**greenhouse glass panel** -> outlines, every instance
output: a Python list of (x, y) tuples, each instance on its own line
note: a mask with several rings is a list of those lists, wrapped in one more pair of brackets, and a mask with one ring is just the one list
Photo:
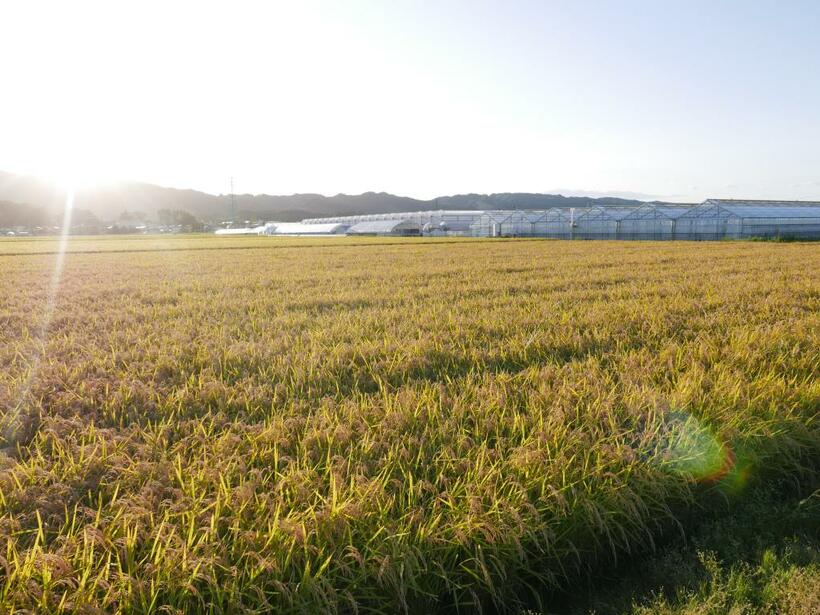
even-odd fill
[(718, 206), (704, 204), (693, 208), (676, 220), (674, 238), (679, 239), (704, 240), (715, 240), (724, 238), (726, 234), (728, 221), (730, 214)]
[(487, 237), (499, 237), (503, 236), (503, 224), (510, 216), (510, 212), (502, 211), (485, 211), (470, 227), (472, 236)]
[(500, 235), (505, 236), (516, 237), (533, 235), (533, 220), (538, 218), (537, 212), (526, 212), (518, 210), (512, 212), (507, 218), (500, 223)]
[(569, 239), (571, 235), (570, 220), (569, 214), (564, 210), (556, 208), (545, 211), (535, 217), (532, 222), (534, 235), (542, 237), (552, 238)]
[(652, 205), (647, 205), (635, 209), (619, 221), (618, 239), (640, 239), (661, 240), (672, 239), (675, 228), (675, 217), (686, 212), (687, 208), (678, 208), (679, 212), (668, 208), (662, 208)]
[(572, 237), (578, 239), (613, 239), (617, 238), (618, 225), (618, 218), (611, 213), (608, 208), (596, 207), (582, 210), (579, 216), (577, 208), (573, 213)]

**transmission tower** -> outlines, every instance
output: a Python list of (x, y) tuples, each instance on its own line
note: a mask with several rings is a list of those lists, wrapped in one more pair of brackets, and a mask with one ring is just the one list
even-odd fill
[(235, 193), (234, 195), (234, 179), (231, 175), (230, 182), (230, 204), (231, 208), (230, 217), (231, 223), (234, 223), (236, 220)]

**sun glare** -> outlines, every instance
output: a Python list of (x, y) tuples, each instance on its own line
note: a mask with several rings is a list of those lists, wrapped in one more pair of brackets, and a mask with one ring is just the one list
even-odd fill
[(112, 181), (112, 177), (108, 174), (103, 172), (101, 168), (90, 165), (74, 164), (67, 164), (43, 171), (42, 175), (47, 178), (63, 191), (68, 192), (73, 192), (89, 190), (103, 187)]
[(62, 191), (68, 193), (98, 188), (113, 181), (116, 176), (115, 165), (112, 161), (118, 157), (107, 145), (102, 134), (84, 121), (80, 121), (82, 130), (76, 127), (62, 126), (50, 136), (49, 150), (40, 156), (38, 163), (31, 173), (49, 181)]

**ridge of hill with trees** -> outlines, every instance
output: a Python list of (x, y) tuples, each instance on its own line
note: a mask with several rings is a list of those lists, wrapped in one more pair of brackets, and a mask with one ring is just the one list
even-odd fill
[[(289, 195), (245, 194), (234, 195), (235, 220), (255, 220), (299, 221), (304, 218), (439, 209), (458, 209), (465, 210), (567, 207), (640, 205), (644, 201), (611, 197), (600, 198), (532, 193), (467, 194), (440, 197), (429, 200), (398, 196), (384, 192), (368, 192), (358, 195), (339, 194), (332, 196), (310, 193)], [(217, 223), (230, 219), (232, 214), (231, 196), (226, 194), (215, 195), (195, 190), (170, 188), (144, 183), (123, 181), (92, 188), (79, 189), (75, 195), (75, 210), (85, 210), (101, 221), (116, 222), (133, 218), (158, 220), (161, 210), (185, 212), (199, 222)], [(0, 226), (42, 226), (50, 223), (61, 215), (65, 200), (65, 190), (36, 177), (0, 172)]]

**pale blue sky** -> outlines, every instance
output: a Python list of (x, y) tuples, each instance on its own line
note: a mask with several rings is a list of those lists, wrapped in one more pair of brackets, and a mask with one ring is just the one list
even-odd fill
[(81, 183), (110, 178), (128, 178), (224, 193), (233, 174), (239, 191), (276, 193), (385, 191), (422, 198), (464, 192), (551, 191), (649, 195), (666, 199), (700, 200), (709, 196), (820, 199), (820, 2), (589, 2), (481, 1), (119, 2), (9, 2), (0, 7), (0, 57), (4, 58), (0, 169), (44, 174)]

